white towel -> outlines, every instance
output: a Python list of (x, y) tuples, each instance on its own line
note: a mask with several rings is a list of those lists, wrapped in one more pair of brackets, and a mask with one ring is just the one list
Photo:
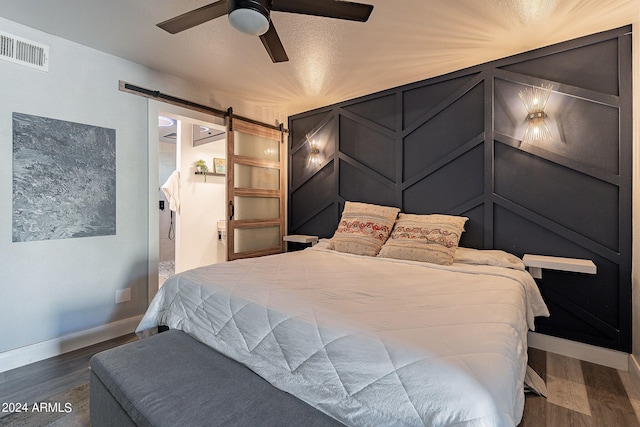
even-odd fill
[(180, 202), (180, 175), (179, 171), (174, 171), (167, 180), (162, 186), (161, 188), (167, 198), (169, 202), (169, 206), (170, 210), (174, 211), (179, 212)]

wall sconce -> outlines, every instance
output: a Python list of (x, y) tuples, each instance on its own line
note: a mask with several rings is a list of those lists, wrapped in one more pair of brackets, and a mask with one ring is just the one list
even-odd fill
[(529, 87), (518, 93), (526, 109), (528, 114), (526, 118), (527, 122), (527, 126), (524, 133), (522, 141), (530, 143), (537, 141), (543, 141), (553, 138), (545, 122), (546, 113), (544, 111), (554, 85), (543, 85), (539, 87)]
[(315, 156), (313, 155), (317, 155), (321, 152), (320, 151), (315, 141), (312, 141), (310, 144), (310, 155)]
[(320, 154), (320, 150), (315, 140), (308, 140), (309, 146), (309, 156), (308, 165), (314, 167), (320, 164), (321, 163)]

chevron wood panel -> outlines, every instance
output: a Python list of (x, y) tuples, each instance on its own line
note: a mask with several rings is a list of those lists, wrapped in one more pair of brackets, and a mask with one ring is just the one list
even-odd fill
[[(631, 43), (629, 26), (485, 64), (289, 117), (290, 141), (289, 233), (332, 236), (346, 200), (397, 206), (412, 214), (446, 213), (470, 217), (460, 244), (468, 247), (504, 249), (519, 256), (527, 253), (592, 259), (598, 267), (597, 276), (557, 272), (545, 273), (538, 283), (551, 309), (551, 318), (537, 320), (539, 332), (624, 351), (631, 350)], [(517, 93), (525, 88), (545, 84), (554, 85), (545, 113), (552, 139), (534, 144), (521, 141), (526, 124), (526, 111)]]

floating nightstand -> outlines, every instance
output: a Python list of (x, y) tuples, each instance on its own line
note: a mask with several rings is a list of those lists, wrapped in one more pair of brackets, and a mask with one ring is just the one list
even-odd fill
[(293, 243), (300, 244), (297, 246), (308, 244), (312, 246), (318, 242), (318, 236), (306, 235), (286, 235), (283, 237), (283, 241)]
[(527, 266), (530, 273), (535, 279), (542, 279), (542, 269), (556, 270), (561, 271), (573, 272), (589, 274), (596, 274), (597, 270), (596, 266), (591, 260), (538, 255), (526, 254), (523, 257), (523, 262), (525, 266)]

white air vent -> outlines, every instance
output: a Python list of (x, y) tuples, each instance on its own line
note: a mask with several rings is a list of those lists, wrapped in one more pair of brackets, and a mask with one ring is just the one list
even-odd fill
[(0, 58), (12, 62), (38, 69), (44, 71), (48, 71), (49, 53), (49, 48), (48, 46), (37, 43), (6, 33), (0, 32)]

